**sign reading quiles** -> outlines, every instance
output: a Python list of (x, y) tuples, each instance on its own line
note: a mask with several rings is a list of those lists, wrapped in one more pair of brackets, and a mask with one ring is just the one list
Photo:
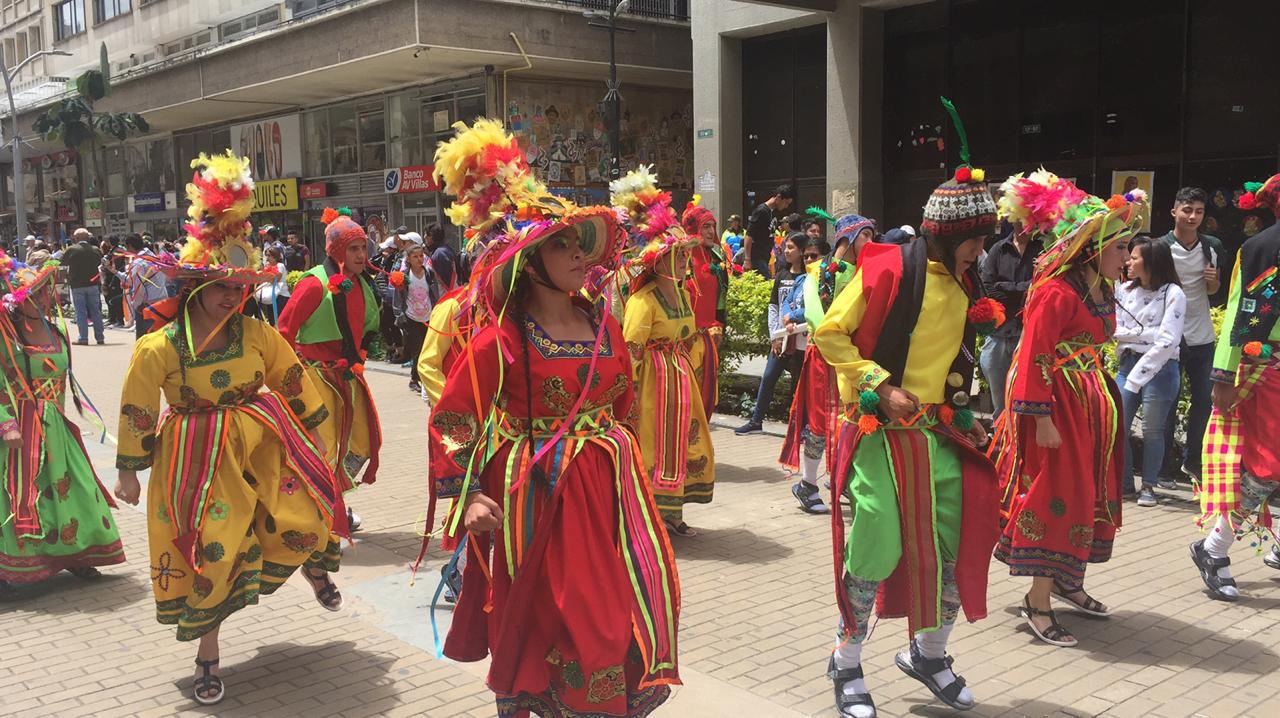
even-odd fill
[(296, 177), (256, 182), (254, 187), (252, 212), (282, 211), (297, 210), (299, 206), (298, 181)]

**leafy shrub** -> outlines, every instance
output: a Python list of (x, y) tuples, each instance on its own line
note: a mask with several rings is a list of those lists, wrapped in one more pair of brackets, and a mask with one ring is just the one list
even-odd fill
[(750, 356), (767, 354), (769, 347), (767, 326), (768, 308), (773, 281), (752, 271), (731, 278), (726, 299), (727, 326), (720, 350), (721, 365), (720, 370), (722, 374), (735, 372), (743, 359)]

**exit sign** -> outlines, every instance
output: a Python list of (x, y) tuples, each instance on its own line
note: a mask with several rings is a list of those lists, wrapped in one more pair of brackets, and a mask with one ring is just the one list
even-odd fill
[(696, 139), (706, 139), (714, 137), (714, 130), (711, 128), (704, 128), (696, 130)]

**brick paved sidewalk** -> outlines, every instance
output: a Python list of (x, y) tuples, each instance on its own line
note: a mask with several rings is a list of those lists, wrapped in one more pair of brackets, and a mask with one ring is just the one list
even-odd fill
[[(229, 698), (216, 709), (199, 708), (189, 697), (194, 646), (173, 641), (173, 629), (154, 622), (143, 512), (126, 506), (118, 514), (129, 561), (87, 584), (64, 574), (0, 606), (0, 716), (359, 715), (492, 716), (494, 707), (483, 683), (485, 664), (463, 665), (435, 658), (427, 609), (443, 555), (433, 548), (415, 586), (409, 587), (407, 565), (416, 556), (426, 497), (422, 435), (425, 409), (395, 373), (370, 372), (387, 439), (379, 482), (349, 498), (366, 523), (338, 578), (348, 605), (338, 614), (322, 610), (300, 578), (226, 621), (221, 660)], [(1028, 586), (992, 565), (989, 619), (957, 628), (950, 648), (979, 701), (975, 715), (1280, 716), (1280, 573), (1263, 566), (1244, 545), (1232, 553), (1244, 600), (1234, 605), (1210, 602), (1186, 554), (1196, 535), (1188, 492), (1171, 492), (1172, 499), (1154, 510), (1128, 505), (1114, 560), (1090, 570), (1089, 589), (1117, 612), (1111, 620), (1092, 620), (1064, 612), (1061, 618), (1082, 641), (1074, 650), (1037, 644), (1013, 610)], [(715, 504), (690, 507), (685, 518), (702, 533), (694, 539), (675, 539), (682, 579), (681, 662), (686, 685), (658, 716), (834, 716), (830, 684), (823, 675), (834, 632), (833, 579), (828, 520), (800, 512), (775, 461), (780, 440), (766, 435), (739, 437), (721, 427), (712, 432), (719, 461)], [(882, 715), (943, 715), (951, 712), (892, 665), (905, 640), (904, 622), (881, 621), (863, 654), (867, 679)], [(76, 347), (78, 376), (115, 431), (116, 398), (129, 356), (130, 334), (111, 332), (108, 347)], [(90, 455), (108, 486), (114, 481), (111, 447), (91, 442)], [(440, 613), (441, 629), (447, 629), (448, 610)]]

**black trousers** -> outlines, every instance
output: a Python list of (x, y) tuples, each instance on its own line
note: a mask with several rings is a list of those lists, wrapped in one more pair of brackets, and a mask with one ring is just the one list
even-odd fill
[(426, 324), (410, 320), (408, 324), (402, 328), (404, 340), (404, 359), (411, 362), (411, 382), (415, 384), (420, 383), (417, 365), (417, 360), (422, 348), (426, 332)]

